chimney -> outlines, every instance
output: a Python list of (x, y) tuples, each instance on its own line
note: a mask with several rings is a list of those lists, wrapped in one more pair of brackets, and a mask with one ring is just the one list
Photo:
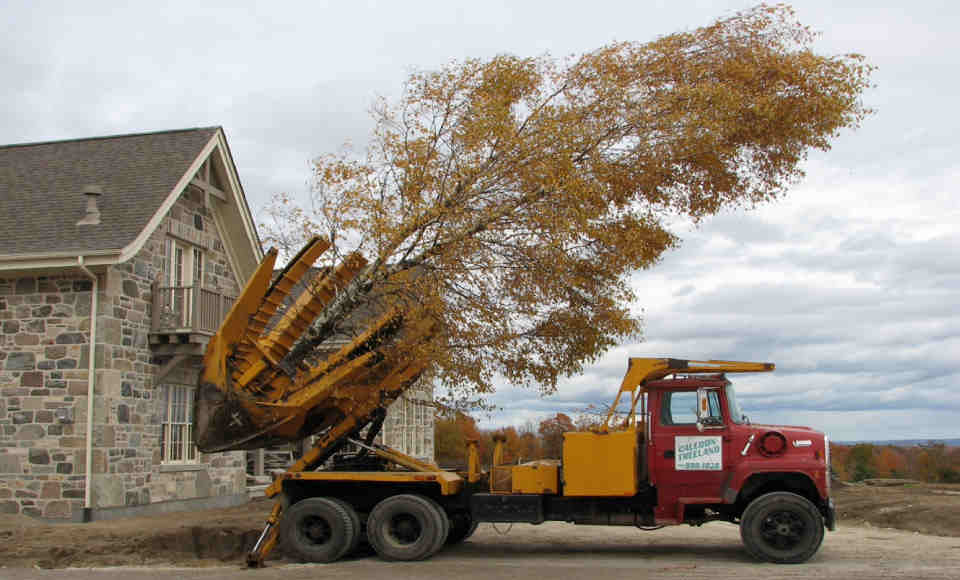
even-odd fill
[(90, 225), (96, 225), (100, 224), (100, 212), (97, 203), (97, 198), (103, 194), (103, 190), (101, 186), (97, 185), (88, 185), (84, 187), (83, 193), (86, 197), (87, 201), (86, 214), (83, 218), (76, 223), (77, 226)]

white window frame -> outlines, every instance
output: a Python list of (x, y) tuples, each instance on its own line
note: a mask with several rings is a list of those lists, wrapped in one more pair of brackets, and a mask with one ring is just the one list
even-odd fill
[(197, 286), (202, 286), (205, 269), (205, 253), (202, 248), (177, 240), (171, 237), (166, 237), (163, 242), (163, 268), (160, 285), (177, 288), (171, 291), (170, 302), (170, 308), (175, 312), (180, 312), (179, 327), (186, 328), (191, 327), (193, 319), (193, 292), (185, 289)]
[(203, 286), (204, 273), (204, 252), (201, 248), (194, 246), (191, 253), (192, 261), (191, 267), (192, 275), (192, 284), (198, 286)]
[(193, 430), (193, 422), (195, 387), (188, 385), (171, 383), (161, 385), (161, 398), (163, 402), (161, 442), (161, 464), (169, 465), (197, 464), (200, 460), (200, 454), (196, 446)]

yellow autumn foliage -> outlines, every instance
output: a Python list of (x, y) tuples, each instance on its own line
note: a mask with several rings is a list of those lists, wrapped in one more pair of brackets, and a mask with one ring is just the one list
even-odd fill
[[(561, 376), (579, 372), (611, 346), (642, 333), (642, 321), (629, 312), (635, 297), (628, 280), (631, 273), (651, 266), (678, 240), (665, 224), (678, 215), (698, 220), (729, 207), (746, 207), (776, 199), (802, 175), (801, 163), (811, 149), (825, 150), (841, 129), (856, 127), (869, 112), (861, 100), (871, 69), (860, 55), (819, 55), (811, 50), (815, 34), (797, 22), (788, 6), (758, 6), (699, 29), (667, 35), (649, 42), (620, 42), (569, 58), (500, 56), (487, 60), (472, 59), (409, 75), (398, 102), (379, 101), (373, 109), (377, 126), (364, 156), (345, 153), (316, 159), (311, 200), (302, 205), (280, 195), (268, 210), (267, 240), (292, 243), (319, 232), (332, 238), (337, 257), (359, 250), (371, 262), (337, 306), (315, 325), (315, 336), (328, 335), (337, 327), (337, 316), (362, 302), (369, 287), (406, 295), (409, 300), (436, 302), (445, 329), (435, 351), (436, 372), (456, 397), (487, 392), (495, 375), (551, 392)], [(405, 270), (413, 274), (389, 290), (391, 276)]]

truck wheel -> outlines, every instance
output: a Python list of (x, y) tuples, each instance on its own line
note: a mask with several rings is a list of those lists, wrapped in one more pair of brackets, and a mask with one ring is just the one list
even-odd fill
[(302, 561), (327, 563), (335, 561), (345, 554), (355, 540), (359, 530), (355, 530), (353, 519), (340, 501), (327, 498), (308, 498), (298, 502), (283, 513), (279, 531), (281, 542), (285, 550)]
[(343, 555), (348, 555), (355, 552), (362, 539), (363, 533), (361, 519), (357, 512), (351, 504), (346, 501), (339, 498), (326, 498), (341, 505), (350, 518), (353, 527), (353, 531), (352, 535), (349, 539), (348, 546)]
[(748, 505), (741, 518), (740, 528), (742, 540), (748, 552), (757, 559), (777, 563), (800, 563), (806, 561), (816, 553), (823, 540), (824, 532), (822, 516), (816, 507), (807, 499), (797, 494), (786, 492), (772, 492), (756, 498)]
[(446, 542), (447, 545), (453, 545), (461, 542), (467, 539), (474, 533), (478, 526), (478, 522), (474, 521), (468, 512), (456, 512), (450, 515), (450, 530)]
[(389, 560), (411, 561), (424, 559), (432, 555), (442, 547), (449, 531), (449, 521), (441, 508), (431, 499), (419, 495), (405, 494), (386, 498), (376, 505), (370, 514), (367, 524), (367, 536), (371, 544), (380, 556)]

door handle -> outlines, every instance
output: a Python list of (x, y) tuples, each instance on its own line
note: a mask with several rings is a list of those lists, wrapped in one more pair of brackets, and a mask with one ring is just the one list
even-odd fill
[(675, 457), (675, 451), (673, 450), (666, 450), (663, 455), (665, 459), (674, 459)]

